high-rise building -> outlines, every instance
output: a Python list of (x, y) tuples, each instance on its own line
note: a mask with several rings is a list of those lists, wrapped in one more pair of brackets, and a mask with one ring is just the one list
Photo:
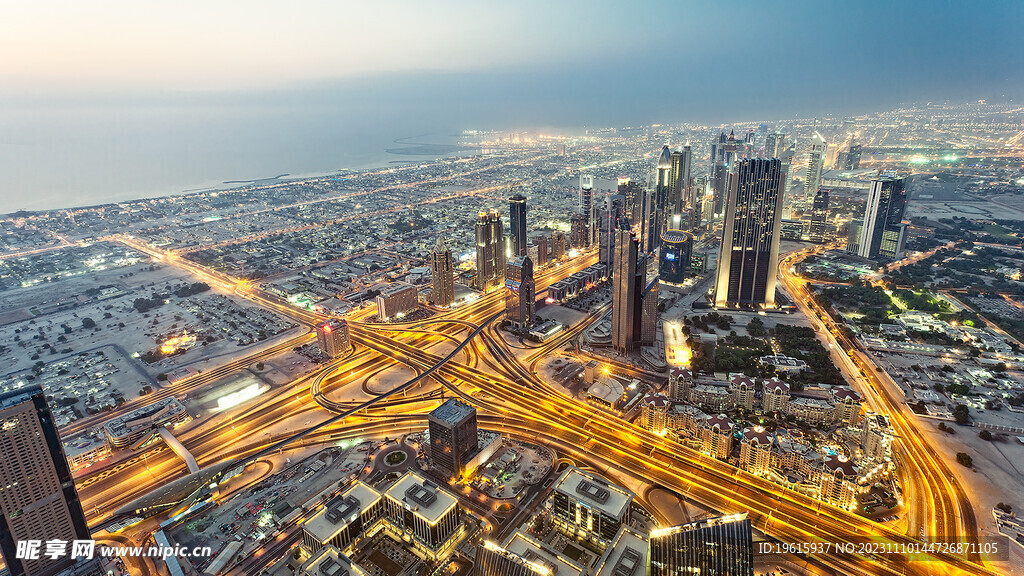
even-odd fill
[(638, 249), (636, 240), (629, 230), (620, 230), (616, 232), (613, 282), (612, 339), (613, 349), (625, 354), (634, 350), (638, 342), (642, 311), (641, 306), (641, 299), (644, 287), (644, 267), (638, 272)]
[(781, 162), (777, 159), (749, 159), (739, 162), (736, 171), (731, 175), (717, 275), (714, 300), (716, 306), (745, 306), (774, 307), (780, 233), (782, 194), (780, 185), (784, 178)]
[(662, 148), (656, 169), (654, 190), (655, 198), (653, 206), (644, 211), (645, 227), (651, 229), (650, 240), (645, 242), (645, 250), (655, 249), (660, 241), (660, 232), (665, 226), (665, 216), (670, 214), (673, 206), (673, 185), (671, 181), (672, 165), (671, 153), (667, 145)]
[(454, 301), (454, 267), (452, 253), (444, 243), (439, 236), (431, 255), (432, 287), (431, 301), (434, 305), (442, 307), (450, 306)]
[(895, 260), (902, 251), (905, 238), (905, 227), (902, 223), (907, 201), (907, 192), (904, 178), (888, 177), (880, 177), (873, 180), (868, 195), (858, 243), (858, 255), (865, 258)]
[(560, 531), (578, 539), (587, 541), (603, 550), (607, 548), (623, 525), (627, 524), (629, 510), (635, 494), (624, 487), (613, 485), (603, 478), (592, 473), (570, 466), (564, 470), (552, 488), (551, 494), (547, 503), (550, 510), (553, 524)]
[(505, 255), (503, 227), (498, 210), (491, 210), (489, 214), (485, 212), (479, 212), (476, 227), (476, 249), (477, 289), (484, 290), (503, 284), (506, 259)]
[(662, 281), (671, 284), (682, 284), (690, 274), (690, 261), (693, 242), (693, 237), (690, 233), (680, 230), (668, 230), (662, 234), (662, 245), (659, 255), (659, 275)]
[(639, 345), (650, 346), (655, 343), (657, 336), (657, 322), (659, 291), (659, 279), (656, 277), (645, 286), (641, 296), (640, 315), (641, 319), (638, 340)]
[(18, 542), (58, 540), (69, 542), (76, 540), (89, 540), (91, 536), (57, 428), (42, 388), (38, 386), (28, 386), (0, 395), (0, 451), (4, 456), (0, 467), (0, 494), (0, 548), (8, 573), (14, 576), (47, 576), (56, 574), (75, 565), (77, 561), (69, 555), (53, 559), (45, 555), (45, 550), (40, 550), (37, 558), (17, 558)]
[(386, 320), (415, 310), (418, 305), (418, 291), (416, 287), (404, 282), (395, 282), (383, 288), (376, 298), (379, 320)]
[(551, 241), (551, 258), (555, 260), (560, 260), (564, 259), (566, 251), (566, 237), (564, 231), (556, 231), (552, 234)]
[(712, 574), (716, 576), (753, 576), (753, 548), (752, 525), (745, 513), (703, 520), (675, 527), (653, 530), (650, 536), (650, 548), (647, 575), (652, 576), (680, 576), (692, 574)]
[(765, 143), (765, 158), (780, 158), (785, 148), (785, 135), (782, 133), (775, 132), (767, 135)]
[(547, 264), (550, 258), (550, 253), (549, 236), (546, 234), (536, 234), (531, 240), (531, 245), (536, 248), (537, 255), (534, 259), (532, 253), (530, 254), (537, 268), (542, 267)]
[(584, 216), (585, 221), (584, 223), (587, 233), (587, 241), (586, 246), (590, 245), (595, 232), (593, 219), (594, 220), (593, 183), (593, 175), (580, 175), (580, 181), (579, 213)]
[(506, 291), (506, 317), (513, 326), (521, 328), (531, 324), (535, 315), (535, 287), (532, 260), (527, 256), (519, 256), (512, 259), (507, 265), (505, 277)]
[(520, 194), (516, 194), (509, 198), (510, 212), (510, 234), (511, 256), (526, 256), (528, 242), (526, 230), (527, 230), (527, 216), (526, 218), (527, 208), (526, 197)]
[(639, 250), (645, 253), (650, 253), (654, 251), (660, 243), (660, 237), (656, 242), (655, 235), (661, 234), (658, 231), (665, 228), (661, 224), (662, 213), (657, 207), (657, 189), (645, 190), (642, 196), (641, 207), (641, 216), (636, 229), (639, 234), (638, 241)]
[(813, 203), (811, 218), (809, 235), (812, 242), (822, 243), (830, 240), (833, 235), (834, 229), (831, 229), (828, 223), (829, 201), (830, 191), (827, 189), (819, 189), (816, 194)]
[(459, 478), (463, 473), (467, 462), (478, 449), (477, 410), (472, 406), (452, 397), (428, 414), (429, 454), (434, 467), (451, 477)]
[(849, 150), (846, 153), (840, 166), (842, 169), (849, 170), (854, 170), (859, 169), (860, 165), (863, 147), (859, 144), (855, 144), (850, 146)]
[(808, 152), (808, 162), (807, 171), (805, 177), (805, 183), (804, 196), (805, 200), (810, 201), (811, 197), (820, 187), (827, 149), (827, 144), (822, 136), (816, 131), (812, 137), (811, 146)]
[(344, 319), (333, 319), (316, 326), (318, 344), (322, 352), (332, 358), (336, 358), (350, 350), (350, 340), (349, 329), (347, 323)]
[(616, 194), (609, 194), (605, 196), (603, 206), (600, 212), (600, 232), (598, 240), (599, 250), (599, 261), (610, 269), (614, 260), (615, 233), (626, 225), (628, 220), (625, 216), (623, 206), (624, 199), (622, 195)]
[(688, 143), (682, 150), (673, 152), (671, 156), (672, 167), (669, 180), (670, 186), (672, 192), (669, 205), (666, 209), (666, 214), (678, 214), (686, 208), (691, 207), (692, 163), (692, 149)]
[(454, 496), (415, 472), (410, 471), (397, 480), (384, 494), (384, 513), (391, 531), (398, 533), (398, 539), (409, 544), (418, 556), (432, 562), (449, 557), (464, 531), (462, 520), (462, 510)]
[(570, 218), (570, 235), (569, 239), (570, 247), (574, 249), (582, 249), (587, 248), (590, 244), (590, 237), (587, 225), (587, 218), (582, 214), (573, 214)]
[(631, 221), (637, 221), (641, 218), (644, 187), (638, 182), (624, 176), (617, 179), (617, 186), (616, 193), (622, 197), (623, 214), (631, 219)]

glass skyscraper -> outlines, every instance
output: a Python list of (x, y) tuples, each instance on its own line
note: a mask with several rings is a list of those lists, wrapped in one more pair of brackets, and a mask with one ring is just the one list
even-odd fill
[(753, 576), (753, 546), (751, 521), (743, 514), (701, 521), (653, 531), (649, 537), (648, 576), (680, 576), (698, 574), (721, 576)]

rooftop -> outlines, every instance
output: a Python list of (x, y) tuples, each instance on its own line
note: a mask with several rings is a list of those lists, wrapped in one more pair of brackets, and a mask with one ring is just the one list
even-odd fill
[(649, 545), (647, 536), (624, 525), (620, 530), (606, 551), (600, 562), (596, 571), (596, 576), (643, 576), (646, 571), (647, 556)]
[(414, 512), (430, 524), (435, 523), (449, 511), (457, 506), (457, 500), (447, 492), (442, 490), (435, 484), (425, 479), (415, 472), (408, 472), (385, 492), (385, 496), (403, 504), (405, 508)]
[(381, 498), (381, 494), (368, 485), (358, 480), (339, 496), (331, 500), (319, 511), (303, 524), (303, 529), (321, 542), (326, 542), (359, 516), (361, 511), (371, 506)]
[(585, 569), (568, 558), (546, 547), (538, 541), (523, 532), (516, 531), (504, 546), (507, 551), (517, 555), (528, 561), (541, 565), (548, 570), (551, 576), (581, 576)]
[(471, 417), (476, 416), (476, 409), (470, 405), (460, 401), (455, 398), (450, 398), (428, 414), (431, 418), (453, 425), (460, 423)]
[(583, 471), (575, 467), (569, 467), (562, 474), (553, 489), (569, 496), (573, 499), (587, 503), (590, 507), (615, 518), (620, 518), (624, 515), (634, 496), (633, 492), (622, 487), (611, 484), (602, 478)]

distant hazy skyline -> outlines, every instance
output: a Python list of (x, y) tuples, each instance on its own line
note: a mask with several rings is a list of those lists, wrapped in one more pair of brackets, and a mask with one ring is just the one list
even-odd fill
[(394, 138), (427, 133), (450, 134), (465, 129), (523, 129), (689, 122), (709, 123), (879, 111), (901, 103), (1005, 97), (1019, 100), (1024, 89), (1024, 46), (1018, 29), (1024, 20), (1024, 2), (867, 1), (863, 2), (538, 2), (265, 2), (71, 0), (7, 3), (0, 26), (0, 195), (15, 196), (0, 208), (58, 206), (173, 192), (224, 180), (326, 170), (374, 163)]

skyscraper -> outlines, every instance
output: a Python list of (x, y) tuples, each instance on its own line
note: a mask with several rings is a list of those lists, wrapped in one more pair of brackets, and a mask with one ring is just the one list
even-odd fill
[(347, 323), (344, 319), (333, 319), (316, 326), (318, 344), (321, 350), (331, 358), (336, 358), (348, 351), (350, 348), (350, 340), (349, 329)]
[(509, 198), (510, 212), (510, 234), (511, 256), (526, 256), (527, 252), (528, 240), (526, 234), (526, 214), (527, 210), (526, 197), (520, 194), (516, 194)]
[(677, 204), (675, 208), (675, 213), (679, 213), (684, 209), (693, 207), (693, 199), (692, 162), (693, 156), (691, 146), (688, 144), (684, 146), (679, 160), (680, 164), (674, 184), (676, 191)]
[(857, 255), (870, 259), (881, 258), (891, 260), (896, 259), (902, 250), (905, 237), (905, 227), (901, 225), (907, 201), (907, 194), (904, 178), (880, 177), (873, 180), (868, 195), (858, 243)]
[(614, 248), (615, 244), (615, 234), (629, 221), (625, 218), (623, 206), (624, 200), (623, 196), (618, 194), (607, 194), (604, 199), (603, 207), (600, 211), (600, 231), (598, 240), (599, 250), (599, 261), (611, 269), (615, 256)]
[(695, 574), (706, 574), (718, 576), (753, 576), (753, 542), (751, 521), (743, 514), (723, 517), (708, 519), (674, 527), (654, 530), (650, 536), (650, 551), (648, 557), (648, 576), (681, 576)]
[(862, 152), (862, 145), (856, 144), (855, 145), (851, 145), (844, 158), (844, 161), (840, 167), (847, 170), (859, 170)]
[(645, 190), (641, 196), (642, 200), (640, 206), (640, 210), (641, 216), (639, 220), (637, 229), (639, 233), (638, 242), (639, 249), (646, 254), (654, 251), (660, 243), (660, 238), (655, 239), (655, 235), (660, 235), (659, 231), (665, 227), (660, 225), (661, 213), (657, 208), (657, 190)]
[(498, 210), (491, 210), (489, 214), (484, 212), (479, 212), (476, 227), (476, 250), (477, 288), (482, 291), (502, 284), (504, 278), (505, 256), (503, 227)]
[(446, 401), (428, 414), (428, 427), (430, 443), (429, 455), (435, 468), (457, 479), (464, 472), (466, 463), (472, 454), (478, 450), (477, 409), (452, 397)]
[(712, 220), (723, 211), (728, 182), (728, 174), (725, 162), (725, 149), (728, 139), (723, 131), (716, 142), (712, 144), (711, 163), (709, 170), (709, 177), (712, 189), (713, 200), (712, 203), (712, 214), (707, 214), (707, 220)]
[(644, 218), (650, 220), (644, 225), (651, 230), (650, 238), (644, 242), (646, 251), (655, 249), (660, 241), (660, 231), (665, 228), (665, 218), (667, 214), (671, 213), (672, 205), (673, 186), (671, 181), (672, 165), (671, 153), (667, 145), (662, 148), (656, 169), (655, 189), (655, 199), (653, 210), (645, 211)]
[(805, 181), (804, 200), (809, 202), (820, 186), (827, 148), (827, 144), (822, 136), (817, 132), (815, 132), (811, 142), (811, 146), (808, 152), (808, 163)]
[(450, 306), (454, 300), (454, 269), (452, 253), (446, 246), (439, 236), (431, 255), (432, 287), (431, 301), (434, 305), (442, 307)]
[(9, 573), (13, 576), (48, 576), (75, 565), (76, 561), (69, 555), (52, 560), (41, 551), (36, 559), (17, 559), (17, 542), (32, 540), (44, 541), (57, 539), (68, 542), (91, 539), (90, 534), (56, 425), (41, 386), (28, 386), (0, 395), (0, 454), (5, 455), (0, 464), (0, 486), (7, 486), (0, 494), (0, 550)]
[(656, 277), (646, 284), (641, 295), (640, 315), (641, 319), (638, 340), (639, 345), (650, 346), (656, 342), (659, 292), (659, 279)]
[(584, 216), (587, 235), (587, 241), (586, 246), (591, 245), (594, 232), (594, 228), (593, 217), (594, 213), (593, 192), (593, 175), (581, 175), (580, 181), (579, 213)]
[(582, 214), (573, 214), (570, 218), (570, 230), (569, 243), (571, 248), (578, 249), (584, 249), (590, 245), (590, 240), (586, 217)]
[(779, 187), (784, 178), (781, 162), (777, 159), (749, 159), (739, 162), (735, 171), (730, 177), (730, 182), (715, 290), (715, 306), (750, 305), (760, 307), (774, 306), (780, 232), (782, 193)]
[(532, 323), (535, 313), (535, 287), (532, 260), (527, 256), (517, 256), (507, 263), (505, 284), (506, 288), (506, 317), (514, 327), (525, 327)]
[(770, 158), (780, 158), (785, 148), (785, 135), (782, 133), (772, 132), (766, 137), (765, 146), (765, 157)]
[(830, 191), (826, 189), (819, 189), (814, 198), (811, 218), (809, 235), (812, 242), (822, 243), (829, 240), (834, 230), (830, 230), (828, 223), (829, 199)]
[(639, 338), (642, 291), (644, 287), (644, 278), (642, 273), (638, 277), (638, 246), (635, 238), (630, 230), (617, 230), (615, 241), (615, 255), (613, 267), (612, 342), (614, 350), (623, 353), (628, 353), (634, 350)]

